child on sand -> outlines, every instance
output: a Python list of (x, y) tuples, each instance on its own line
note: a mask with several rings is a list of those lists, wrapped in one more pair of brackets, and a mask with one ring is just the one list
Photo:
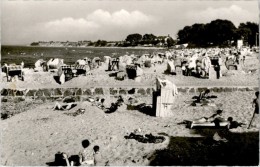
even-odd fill
[(82, 145), (84, 149), (83, 151), (79, 153), (80, 160), (80, 164), (83, 165), (94, 165), (94, 162), (93, 153), (88, 147), (90, 144), (91, 143), (87, 140), (83, 140), (82, 143)]
[[(103, 160), (101, 154), (99, 150), (100, 149), (99, 146), (95, 145), (93, 148), (93, 150), (92, 154), (89, 154), (88, 157), (85, 157), (85, 160), (82, 163), (81, 161), (81, 165), (89, 165), (93, 166), (91, 165), (98, 166), (104, 166), (103, 162), (102, 164)], [(84, 149), (85, 153), (89, 150)], [(89, 159), (87, 161), (86, 158), (87, 158)]]
[(93, 147), (94, 153), (93, 152), (94, 161), (94, 165), (97, 166), (103, 166), (102, 161), (102, 157), (99, 151), (99, 145), (98, 147), (97, 145)]
[(228, 120), (229, 122), (227, 126), (228, 129), (232, 129), (240, 127), (242, 127), (242, 125), (246, 125), (244, 123), (240, 123), (236, 121), (235, 120), (234, 122), (232, 117), (228, 117)]

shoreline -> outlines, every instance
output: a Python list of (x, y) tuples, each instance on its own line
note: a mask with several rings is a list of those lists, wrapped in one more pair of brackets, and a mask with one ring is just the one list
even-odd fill
[(18, 47), (16, 46), (21, 47), (28, 47), (43, 48), (83, 48), (90, 49), (88, 48), (94, 49), (98, 48), (103, 49), (110, 49), (108, 48), (115, 49), (169, 49), (165, 47), (146, 47), (142, 46), (128, 47), (96, 47), (92, 46), (82, 47), (62, 46), (38, 46), (22, 45), (1, 45), (1, 47)]

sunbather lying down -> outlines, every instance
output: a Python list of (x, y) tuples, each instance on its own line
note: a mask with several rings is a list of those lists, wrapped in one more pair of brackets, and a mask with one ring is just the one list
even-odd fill
[(116, 111), (124, 102), (123, 98), (120, 96), (119, 96), (117, 101), (115, 102), (117, 103), (111, 103), (111, 107), (106, 110), (105, 113), (112, 113)]
[(225, 127), (229, 129), (236, 128), (245, 124), (241, 123), (236, 122), (238, 121), (233, 121), (233, 118), (231, 117), (230, 116), (227, 120), (221, 117), (222, 115), (222, 110), (217, 110), (216, 113), (209, 117), (204, 117), (191, 121), (185, 120), (181, 123), (179, 124), (187, 124), (188, 129), (189, 128), (200, 127), (217, 127), (217, 128), (221, 127)]
[(198, 119), (192, 120), (194, 121), (185, 120), (182, 122), (178, 124), (187, 124), (187, 127), (192, 128), (195, 126), (226, 126), (228, 123), (225, 119), (221, 117), (222, 115), (222, 110), (217, 110), (216, 113), (209, 117), (203, 117)]
[(62, 105), (57, 102), (56, 103), (54, 107), (54, 110), (69, 110), (76, 106), (78, 105), (75, 103), (67, 103)]
[(202, 106), (205, 105), (214, 106), (213, 102), (215, 101), (209, 99), (213, 98), (217, 98), (217, 96), (211, 95), (213, 96), (209, 96), (210, 90), (208, 89), (204, 91), (199, 93), (201, 94), (199, 96), (195, 96), (191, 98), (194, 99), (195, 99), (191, 104), (192, 106), (196, 106), (198, 103), (202, 105)]

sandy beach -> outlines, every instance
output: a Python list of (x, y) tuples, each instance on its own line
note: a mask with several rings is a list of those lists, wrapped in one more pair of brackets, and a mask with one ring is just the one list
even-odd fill
[[(129, 97), (136, 99), (139, 104), (144, 103), (148, 105), (152, 105), (152, 96), (124, 95), (125, 104), (114, 113), (108, 114), (87, 101), (83, 100), (74, 108), (68, 111), (53, 111), (56, 100), (36, 99), (14, 100), (15, 98), (2, 102), (2, 111), (15, 114), (11, 117), (0, 122), (2, 128), (1, 141), (2, 145), (1, 164), (7, 166), (20, 165), (37, 166), (51, 165), (54, 161), (55, 154), (59, 152), (66, 152), (69, 156), (76, 155), (83, 150), (81, 142), (88, 139), (92, 143), (89, 147), (90, 151), (94, 145), (99, 145), (104, 162), (112, 166), (161, 165), (238, 165), (251, 165), (258, 164), (259, 159), (254, 155), (258, 155), (259, 123), (257, 115), (250, 129), (247, 129), (253, 114), (252, 102), (255, 97), (254, 91), (239, 91), (231, 92), (212, 93), (218, 97), (214, 101), (215, 106), (190, 106), (192, 97), (199, 94), (180, 94), (175, 97), (174, 105), (166, 118), (151, 116), (152, 109), (145, 110), (131, 109), (127, 106)], [(258, 63), (257, 54), (246, 58), (245, 65), (241, 71), (223, 71), (223, 77), (217, 80), (203, 79), (178, 75), (163, 74), (167, 67), (166, 63), (157, 65), (153, 67), (144, 69), (144, 74), (140, 83), (130, 79), (120, 81), (108, 76), (115, 72), (108, 72), (106, 64), (91, 71), (91, 75), (79, 76), (68, 81), (61, 85), (54, 80), (55, 73), (49, 72), (35, 72), (31, 69), (25, 70), (25, 81), (6, 82), (6, 78), (2, 74), (2, 88), (13, 89), (66, 88), (78, 87), (78, 88), (101, 87), (155, 87), (156, 77), (165, 78), (175, 83), (177, 87), (258, 87)], [(235, 121), (246, 124), (242, 127), (228, 131), (224, 136), (229, 142), (216, 145), (212, 139), (216, 130), (194, 130), (178, 124), (185, 120), (192, 120), (205, 116), (207, 117), (215, 113), (217, 109), (223, 109), (223, 118), (233, 117)], [(128, 139), (124, 137), (137, 130), (140, 135), (151, 134), (155, 136), (163, 136), (166, 140), (161, 143), (142, 143), (132, 139)], [(64, 113), (73, 113), (80, 109), (85, 109), (85, 113), (74, 117)], [(114, 96), (106, 97), (106, 107), (117, 100)], [(228, 150), (238, 146), (239, 149), (230, 155)], [(225, 154), (218, 157), (219, 149), (223, 149)], [(190, 159), (191, 154), (196, 154), (196, 158)], [(202, 151), (195, 151), (201, 147), (206, 147)], [(242, 157), (250, 155), (251, 158), (243, 159)], [(248, 146), (240, 147), (243, 143)]]
[(17, 1), (7, 0), (2, 2), (1, 32), (0, 89), (1, 93), (0, 148), (0, 166), (259, 166), (259, 131), (260, 127), (259, 108), (259, 47), (260, 43), (258, 6), (256, 1), (148, 1), (75, 1), (62, 0), (58, 1)]
[[(109, 114), (104, 113), (104, 111), (98, 108), (87, 101), (79, 102), (77, 106), (69, 111), (53, 111), (54, 102), (40, 103), (36, 104), (25, 112), (16, 115), (8, 119), (1, 121), (2, 132), (1, 139), (2, 147), (1, 164), (9, 166), (17, 165), (36, 166), (45, 166), (47, 162), (54, 162), (54, 155), (59, 151), (68, 153), (70, 155), (76, 155), (83, 149), (81, 142), (86, 139), (90, 141), (89, 149), (92, 149), (95, 144), (100, 146), (103, 159), (113, 166), (131, 165), (151, 165), (153, 162), (155, 151), (169, 149), (170, 141), (172, 137), (180, 137), (188, 139), (197, 138), (204, 140), (208, 138), (212, 138), (212, 133), (204, 134), (200, 131), (189, 129), (182, 125), (176, 124), (186, 120), (191, 120), (205, 116), (210, 116), (218, 109), (223, 109), (223, 117), (226, 118), (232, 116), (234, 120), (247, 124), (230, 132), (232, 134), (237, 134), (258, 133), (259, 123), (258, 118), (252, 123), (252, 128), (248, 130), (247, 127), (252, 117), (253, 111), (251, 105), (254, 95), (254, 91), (249, 92), (215, 93), (218, 98), (214, 100), (215, 106), (190, 106), (187, 102), (195, 95), (177, 95), (175, 102), (169, 117), (164, 118), (149, 116), (149, 112), (143, 112), (136, 110), (128, 110), (126, 104), (120, 107), (116, 112)], [(162, 143), (155, 144), (153, 143), (141, 143), (133, 139), (125, 139), (124, 137), (137, 129), (141, 129), (139, 133), (143, 135), (152, 133), (155, 136), (164, 136), (166, 140)], [(151, 104), (151, 97), (133, 97), (140, 103)], [(75, 117), (67, 115), (63, 113), (72, 113), (81, 108), (86, 109), (85, 113)], [(1, 104), (7, 111), (10, 105), (21, 105), (18, 103), (11, 103), (6, 102)], [(227, 136), (228, 143), (233, 143), (232, 139)], [(117, 100), (111, 97), (110, 102)], [(258, 136), (253, 139), (258, 141)], [(172, 156), (178, 156), (173, 153)], [(156, 162), (160, 165), (163, 163)]]
[(150, 68), (143, 68), (144, 73), (142, 77), (140, 82), (130, 79), (126, 79), (122, 81), (116, 80), (113, 75), (114, 71), (107, 71), (108, 65), (104, 63), (99, 68), (91, 70), (91, 75), (83, 76), (79, 76), (72, 79), (62, 84), (57, 83), (54, 78), (57, 74), (54, 72), (34, 72), (33, 69), (24, 69), (25, 77), (25, 81), (18, 80), (13, 82), (7, 82), (5, 75), (5, 73), (2, 73), (1, 78), (1, 86), (4, 88), (45, 88), (66, 88), (75, 87), (76, 84), (78, 88), (99, 87), (110, 87), (149, 86), (155, 86), (156, 77), (166, 78), (174, 83), (177, 87), (202, 86), (214, 86), (218, 87), (225, 86), (258, 86), (259, 75), (258, 74), (258, 63), (259, 61), (257, 57), (258, 55), (256, 53), (249, 57), (245, 61), (245, 66), (239, 71), (229, 71), (224, 69), (222, 72), (223, 73), (223, 77), (217, 80), (218, 79), (211, 80), (198, 78), (191, 76), (164, 74), (164, 73), (167, 68), (167, 63), (159, 64), (154, 65)]

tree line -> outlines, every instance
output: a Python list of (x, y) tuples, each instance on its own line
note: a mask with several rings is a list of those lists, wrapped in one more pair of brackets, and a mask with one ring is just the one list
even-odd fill
[(218, 20), (214, 20), (209, 23), (205, 24), (199, 24), (197, 23), (190, 26), (186, 26), (182, 29), (178, 31), (177, 36), (177, 43), (179, 44), (188, 43), (190, 47), (200, 47), (219, 46), (221, 47), (236, 45), (237, 40), (242, 39), (244, 43), (250, 46), (252, 46), (256, 45), (256, 40), (258, 40), (258, 35), (259, 31), (258, 24), (250, 22), (242, 23), (239, 24), (238, 28), (230, 21), (229, 20), (225, 20), (217, 19)]
[[(148, 46), (170, 47), (176, 44), (183, 44), (188, 43), (190, 47), (207, 47), (218, 46), (222, 47), (231, 46), (235, 46), (238, 39), (242, 39), (245, 44), (251, 46), (256, 45), (256, 40), (258, 40), (258, 35), (259, 31), (258, 24), (250, 22), (242, 23), (237, 28), (231, 21), (218, 19), (205, 24), (200, 24), (196, 23), (190, 26), (186, 26), (182, 29), (178, 31), (177, 36), (177, 40), (174, 40), (170, 35), (166, 36), (156, 36), (153, 34), (146, 34), (142, 35), (138, 33), (129, 34), (123, 41), (114, 41), (114, 42), (103, 40), (92, 41), (64, 42), (59, 42), (59, 44), (66, 46), (93, 46), (97, 47), (110, 46), (120, 47), (139, 46)], [(30, 44), (33, 46), (38, 46), (45, 42), (34, 42)], [(50, 41), (50, 45), (56, 42)]]
[(170, 36), (156, 36), (153, 34), (144, 34), (142, 37), (142, 35), (138, 33), (133, 33), (135, 34), (129, 34), (126, 38), (123, 44), (121, 45), (126, 46), (139, 46), (137, 45), (146, 46), (159, 46), (170, 47), (176, 44), (176, 40), (175, 40)]
[(113, 46), (118, 47), (127, 47), (132, 46), (130, 47), (137, 46), (155, 46), (166, 47), (170, 47), (176, 44), (176, 40), (172, 40), (174, 39), (168, 35), (169, 36), (156, 36), (153, 34), (146, 34), (142, 35), (138, 33), (133, 33), (135, 34), (129, 34), (124, 41), (108, 41), (104, 40), (90, 41), (84, 41), (72, 42), (68, 41), (64, 42), (60, 41), (51, 41), (47, 42), (45, 41), (33, 42), (29, 45), (34, 46), (71, 46), (78, 47), (85, 46), (104, 47), (109, 47)]

